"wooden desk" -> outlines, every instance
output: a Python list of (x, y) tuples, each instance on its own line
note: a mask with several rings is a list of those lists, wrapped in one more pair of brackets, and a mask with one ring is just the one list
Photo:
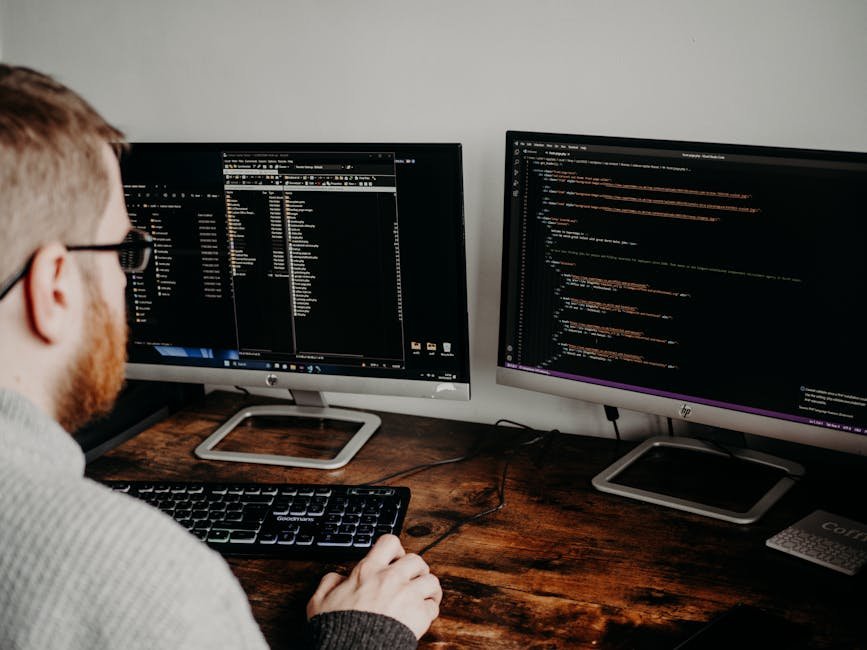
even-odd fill
[[(629, 448), (604, 439), (556, 434), (546, 446), (525, 447), (514, 454), (507, 481), (506, 508), (463, 529), (424, 555), (445, 590), (440, 617), (419, 645), (428, 648), (670, 648), (710, 619), (739, 601), (767, 608), (811, 629), (813, 647), (865, 648), (865, 576), (850, 578), (765, 548), (764, 540), (818, 507), (867, 522), (867, 498), (857, 479), (866, 473), (809, 467), (806, 477), (757, 525), (739, 526), (600, 493), (590, 487), (590, 478)], [(393, 482), (411, 487), (413, 496), (401, 539), (409, 551), (418, 551), (456, 521), (495, 504), (504, 457), (500, 451), (528, 435), (517, 429), (383, 413), (383, 426), (347, 467), (332, 472), (202, 460), (195, 458), (192, 450), (223, 420), (244, 404), (270, 401), (217, 392), (190, 409), (169, 418), (89, 465), (87, 472), (92, 478), (335, 483), (361, 483), (413, 465), (463, 454), (477, 444), (490, 451), (466, 462), (439, 467)], [(351, 566), (275, 560), (230, 559), (230, 564), (249, 596), (255, 616), (273, 648), (291, 648), (299, 637), (306, 603), (321, 575), (328, 570), (350, 571)], [(304, 433), (281, 431), (264, 437), (280, 445), (282, 436), (296, 435), (307, 444), (317, 446), (316, 438)], [(229, 438), (248, 435), (240, 431)]]

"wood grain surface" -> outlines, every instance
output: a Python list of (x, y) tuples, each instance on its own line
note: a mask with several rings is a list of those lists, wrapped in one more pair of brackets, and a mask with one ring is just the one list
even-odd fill
[[(192, 450), (224, 420), (244, 405), (274, 400), (214, 392), (204, 400), (162, 422), (89, 465), (87, 475), (99, 479), (337, 483), (362, 483), (415, 465), (475, 452), (471, 459), (391, 481), (412, 489), (412, 498), (401, 538), (408, 551), (418, 552), (457, 521), (497, 504), (497, 487), (506, 461), (510, 462), (503, 510), (461, 528), (424, 555), (445, 590), (440, 616), (419, 645), (423, 648), (586, 648), (641, 649), (672, 648), (713, 617), (740, 602), (765, 608), (802, 627), (809, 648), (866, 648), (863, 617), (867, 616), (864, 576), (846, 577), (767, 548), (764, 540), (819, 507), (867, 522), (864, 465), (808, 467), (808, 474), (761, 522), (744, 527), (597, 492), (589, 480), (632, 445), (596, 438), (553, 433), (530, 447), (515, 447), (538, 434), (514, 428), (382, 413), (382, 428), (344, 469), (327, 471), (199, 460)], [(353, 564), (251, 559), (228, 560), (251, 600), (253, 612), (273, 648), (294, 648), (303, 634), (305, 604), (324, 572), (332, 570), (348, 573)], [(334, 442), (347, 432), (324, 427), (289, 429), (285, 422), (265, 421), (230, 434), (230, 448), (261, 452), (334, 454)]]

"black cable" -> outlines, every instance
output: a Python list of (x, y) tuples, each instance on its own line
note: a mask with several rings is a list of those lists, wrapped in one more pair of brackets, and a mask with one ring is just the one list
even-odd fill
[(505, 488), (508, 471), (512, 458), (510, 456), (504, 465), (498, 488), (498, 503), (493, 507), (461, 520), (456, 523), (450, 528), (419, 551), (417, 555), (421, 556), (454, 534), (465, 525), (472, 522), (499, 511), (504, 508), (506, 504), (505, 495)]
[[(456, 533), (461, 528), (467, 524), (499, 511), (506, 506), (505, 491), (508, 472), (514, 453), (519, 447), (530, 446), (542, 440), (548, 439), (555, 433), (560, 433), (555, 429), (527, 441), (525, 441), (506, 450), (508, 455), (501, 477), (498, 488), (498, 501), (497, 505), (459, 521), (442, 534), (419, 551), (417, 555), (422, 555)], [(532, 428), (517, 423), (513, 423), (528, 429)]]
[(620, 443), (621, 441), (621, 436), (617, 422), (619, 418), (619, 410), (615, 407), (607, 405), (603, 406), (607, 418), (612, 424), (614, 429), (617, 442)]
[(671, 417), (667, 418), (668, 429), (668, 433), (669, 437), (674, 437), (674, 431), (673, 422)]
[(498, 426), (502, 423), (507, 423), (512, 425), (516, 427), (532, 430), (532, 427), (509, 419), (502, 418), (498, 420), (494, 423), (494, 426)]
[[(439, 466), (456, 463), (472, 459), (482, 455), (485, 450), (480, 447), (480, 439), (477, 439), (473, 449), (466, 454), (452, 458), (439, 460), (421, 464), (369, 481), (359, 484), (365, 486), (381, 484), (386, 481), (403, 476), (407, 476)], [(499, 426), (501, 422), (509, 423), (515, 426), (529, 430), (533, 430), (532, 427), (516, 422), (504, 419), (499, 419), (494, 426)], [(514, 447), (527, 446), (534, 444), (546, 436), (547, 432), (538, 436), (530, 440), (519, 443)], [(510, 447), (507, 452), (514, 449)]]
[[(560, 431), (553, 429), (528, 440), (522, 441), (507, 448), (502, 452), (508, 455), (498, 486), (498, 501), (497, 505), (458, 521), (446, 531), (423, 548), (418, 554), (422, 555), (454, 534), (465, 525), (501, 510), (506, 505), (505, 494), (505, 489), (508, 471), (513, 455), (517, 449), (533, 445), (549, 438)], [(362, 484), (367, 485), (377, 484), (401, 476), (406, 476), (438, 466), (455, 463), (481, 456), (485, 450), (479, 446), (479, 438), (476, 442), (476, 449), (464, 455), (449, 459), (445, 459), (415, 466)], [(533, 431), (532, 427), (507, 419), (500, 419), (495, 424), (508, 423), (514, 426)]]
[(251, 394), (249, 390), (241, 386), (240, 386), (235, 385), (234, 388), (248, 396)]
[(460, 456), (453, 458), (436, 461), (419, 465), (406, 469), (360, 484), (364, 486), (377, 485), (401, 476), (409, 476), (427, 469), (443, 465), (465, 461), (480, 455), (481, 451), (476, 449), (476, 451)]

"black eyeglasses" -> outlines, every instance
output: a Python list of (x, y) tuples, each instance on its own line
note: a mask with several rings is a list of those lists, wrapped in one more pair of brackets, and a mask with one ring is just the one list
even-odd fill
[[(73, 245), (67, 246), (67, 250), (72, 252), (79, 251), (116, 252), (121, 269), (126, 273), (135, 273), (142, 272), (148, 265), (153, 247), (153, 239), (148, 232), (138, 229), (131, 229), (122, 242), (115, 244)], [(28, 274), (35, 252), (20, 269), (0, 285), (0, 301), (4, 298), (15, 285), (19, 281)]]

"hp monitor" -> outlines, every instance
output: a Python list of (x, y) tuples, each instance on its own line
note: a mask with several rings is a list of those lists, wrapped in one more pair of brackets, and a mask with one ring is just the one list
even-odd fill
[[(867, 154), (509, 131), (506, 138), (503, 268), (497, 380), (503, 384), (857, 454), (867, 451), (867, 347), (861, 305), (867, 291)], [(787, 474), (798, 474), (799, 467), (783, 462), (776, 465)], [(749, 516), (732, 515), (734, 521), (754, 518), (768, 503)], [(622, 466), (597, 481), (605, 486)], [(777, 462), (754, 452), (760, 462)]]
[(196, 450), (201, 457), (329, 468), (342, 466), (377, 428), (380, 419), (370, 414), (325, 408), (320, 391), (332, 391), (469, 400), (469, 365), (461, 152), (458, 144), (137, 143), (121, 161), (126, 203), (133, 226), (149, 232), (153, 239), (153, 261), (144, 272), (132, 275), (127, 287), (129, 339), (127, 377), (136, 379), (291, 389), (297, 405), (276, 410), (308, 417), (359, 421), (363, 427), (335, 459), (319, 460), (213, 449), (233, 426), (248, 416), (275, 414), (275, 407), (252, 407), (236, 415)]

